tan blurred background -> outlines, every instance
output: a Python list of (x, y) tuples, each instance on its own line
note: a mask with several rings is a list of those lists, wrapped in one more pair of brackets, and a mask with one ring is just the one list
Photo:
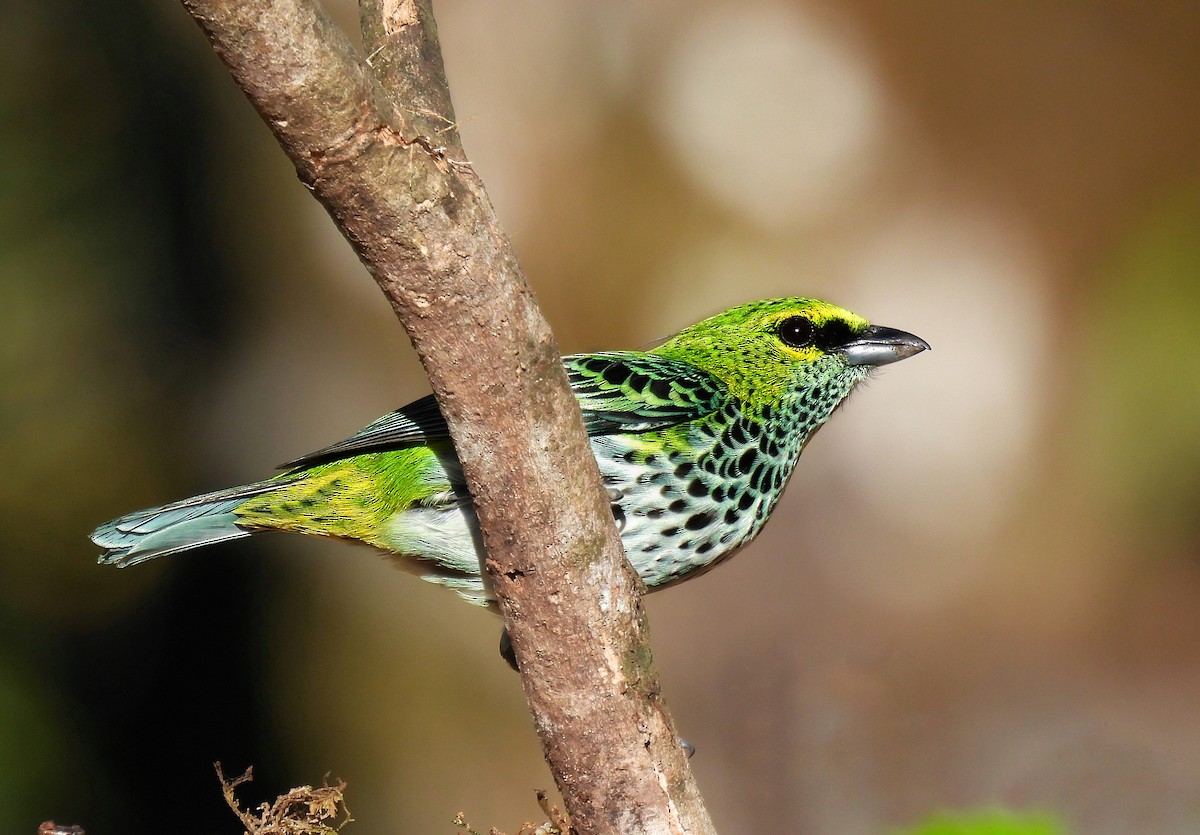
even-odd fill
[[(766, 534), (727, 566), (650, 600), (655, 650), (678, 727), (700, 750), (692, 762), (720, 832), (885, 833), (940, 809), (996, 806), (1053, 812), (1078, 834), (1200, 832), (1200, 7), (1193, 3), (715, 2), (437, 2), (436, 10), (462, 133), (564, 351), (638, 347), (730, 304), (771, 295), (814, 294), (928, 339), (935, 351), (888, 370), (855, 397), (809, 449)], [(428, 390), (388, 306), (176, 4), (11, 0), (0, 36), (0, 465), (0, 830), (30, 833), (49, 816), (105, 831), (234, 832), (209, 764), (259, 768), (249, 800), (331, 774), (348, 780), (354, 832), (452, 833), (451, 815), (510, 830), (537, 814), (532, 789), (551, 786), (514, 676), (497, 657), (498, 621), (348, 545), (286, 537), (233, 543), (124, 572), (96, 568), (88, 530), (127, 510), (266, 475), (276, 463), (332, 441)], [(352, 30), (357, 11), (339, 0), (332, 10)]]

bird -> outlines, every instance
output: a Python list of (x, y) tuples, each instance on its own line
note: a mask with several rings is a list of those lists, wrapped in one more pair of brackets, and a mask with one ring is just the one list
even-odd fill
[[(744, 547), (765, 527), (807, 443), (860, 383), (877, 369), (929, 349), (928, 343), (911, 333), (877, 325), (841, 307), (813, 298), (788, 297), (745, 303), (687, 327), (649, 350), (573, 354), (562, 360), (581, 412), (627, 559), (650, 592), (698, 576)], [(286, 531), (362, 542), (390, 555), (421, 578), (453, 590), (469, 602), (496, 609), (495, 597), (481, 568), (483, 552), (476, 516), (445, 420), (432, 394), (380, 418), (349, 438), (285, 463), (274, 477), (123, 515), (96, 528), (90, 539), (104, 550), (98, 563), (124, 567), (203, 546), (271, 531)]]

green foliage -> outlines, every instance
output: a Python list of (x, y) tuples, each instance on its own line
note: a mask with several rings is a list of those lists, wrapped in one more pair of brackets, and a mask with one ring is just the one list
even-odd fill
[(894, 835), (1066, 835), (1066, 831), (1054, 818), (1043, 814), (1025, 815), (999, 810), (967, 813), (940, 813), (916, 826), (894, 833)]
[(1200, 330), (1194, 326), (1200, 313), (1200, 236), (1200, 187), (1193, 181), (1151, 203), (1120, 245), (1109, 256), (1087, 301), (1087, 329), (1081, 344), (1091, 346), (1084, 358), (1083, 393), (1079, 411), (1086, 419), (1075, 434), (1085, 445), (1080, 454), (1094, 482), (1110, 486), (1112, 505), (1128, 531), (1147, 542), (1186, 544), (1194, 540), (1197, 530), (1192, 511), (1200, 494), (1200, 436), (1195, 429), (1200, 403)]

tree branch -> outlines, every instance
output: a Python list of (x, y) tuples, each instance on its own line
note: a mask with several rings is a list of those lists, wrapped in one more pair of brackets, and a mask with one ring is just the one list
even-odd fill
[(301, 179), (326, 208), (391, 302), (425, 367), (448, 423), (474, 499), (488, 557), (485, 566), (511, 636), (536, 728), (577, 832), (711, 833), (712, 827), (661, 698), (636, 577), (622, 555), (605, 494), (552, 336), (533, 299), (484, 189), (459, 143), (429, 0), (363, 0), (360, 5), (368, 59), (362, 60), (315, 0), (181, 0), (295, 165)]

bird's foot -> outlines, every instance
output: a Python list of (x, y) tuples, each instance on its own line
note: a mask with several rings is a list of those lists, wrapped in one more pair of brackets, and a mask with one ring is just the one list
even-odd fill
[(519, 668), (513, 648), (510, 635), (505, 627), (500, 637), (499, 648), (500, 655), (513, 670), (519, 672)]

